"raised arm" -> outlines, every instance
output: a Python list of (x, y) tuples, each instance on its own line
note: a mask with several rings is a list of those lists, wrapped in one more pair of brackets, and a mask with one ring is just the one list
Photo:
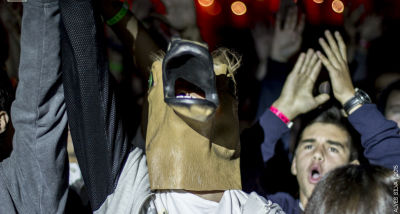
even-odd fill
[[(91, 0), (78, 1), (74, 0), (60, 0), (62, 19), (64, 25), (62, 42), (63, 52), (63, 80), (71, 134), (78, 161), (93, 210), (98, 210), (105, 201), (114, 191), (126, 159), (132, 148), (131, 141), (122, 126), (122, 120), (119, 114), (116, 96), (113, 90), (113, 80), (110, 75), (104, 49), (103, 29), (103, 25), (98, 12), (93, 7)], [(136, 178), (132, 176), (131, 181)]]
[[(272, 105), (274, 107), (290, 120), (292, 120), (301, 114), (311, 111), (329, 99), (329, 95), (325, 94), (321, 94), (315, 97), (313, 96), (312, 91), (313, 87), (321, 68), (321, 63), (318, 59), (313, 50), (309, 49), (306, 54), (301, 53), (292, 71), (289, 75), (286, 80), (280, 96)], [(259, 122), (264, 131), (264, 141), (261, 146), (264, 162), (268, 161), (273, 155), (274, 148), (276, 143), (284, 133), (288, 131), (287, 125), (277, 116), (268, 109), (261, 117)]]
[(11, 109), (15, 132), (13, 140), (13, 152), (9, 158), (0, 163), (0, 196), (1, 202), (0, 213), (14, 213), (13, 210), (18, 213), (64, 213), (67, 194), (68, 180), (68, 171), (66, 147), (67, 131), (67, 121), (60, 67), (60, 33), (59, 26), (60, 20), (58, 0), (30, 0), (23, 4), (24, 8), (22, 23), (21, 48), (21, 55), (19, 69), (19, 83), (16, 94), (16, 98)]
[[(400, 164), (400, 131), (395, 122), (387, 120), (384, 117), (377, 109), (375, 105), (371, 104), (359, 104), (349, 110), (349, 120), (353, 126), (361, 135), (361, 143), (365, 150), (364, 154), (371, 164), (380, 165), (390, 169), (395, 165)], [(319, 41), (323, 49), (327, 56), (322, 55), (322, 53), (318, 52), (319, 57), (328, 71), (330, 77), (335, 98), (344, 106), (351, 98), (355, 96), (355, 90), (351, 80), (347, 63), (346, 46), (342, 38), (338, 32), (335, 32), (336, 41), (330, 32), (326, 30), (325, 34), (328, 44), (322, 37)]]
[(152, 37), (147, 32), (142, 24), (138, 20), (130, 10), (123, 7), (127, 7), (121, 1), (113, 0), (100, 0), (102, 14), (105, 20), (112, 20), (115, 16), (126, 9), (126, 14), (122, 19), (115, 23), (113, 22), (109, 23), (113, 30), (132, 54), (134, 60), (136, 65), (140, 71), (146, 73), (148, 77), (148, 71), (151, 66), (153, 60), (151, 58), (151, 54), (152, 54), (160, 49)]

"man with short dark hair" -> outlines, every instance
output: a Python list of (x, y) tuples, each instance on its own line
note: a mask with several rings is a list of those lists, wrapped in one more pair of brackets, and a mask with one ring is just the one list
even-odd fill
[[(348, 115), (348, 120), (361, 136), (362, 145), (365, 149), (364, 155), (370, 163), (390, 168), (395, 164), (400, 162), (400, 140), (399, 129), (394, 122), (386, 120), (369, 100), (368, 95), (357, 89), (352, 84), (347, 64), (346, 49), (342, 37), (335, 31), (336, 42), (330, 32), (325, 32), (328, 44), (322, 37), (319, 41), (327, 57), (318, 52), (315, 55), (312, 49), (305, 54), (301, 54), (293, 70), (287, 79), (279, 99), (275, 101), (269, 111), (264, 113), (259, 122), (264, 132), (264, 141), (260, 148), (263, 154), (270, 154), (274, 149), (276, 143), (282, 135), (288, 131), (291, 121), (299, 115), (309, 112), (328, 100), (330, 95), (323, 94), (313, 97), (312, 90), (322, 64), (327, 68), (331, 81), (334, 97), (342, 104)], [(309, 123), (302, 132), (295, 152), (291, 168), (292, 174), (296, 176), (299, 186), (299, 199), (295, 199), (287, 193), (277, 193), (267, 198), (279, 204), (286, 213), (302, 213), (315, 186), (326, 173), (337, 167), (349, 164), (360, 164), (355, 156), (350, 131), (332, 120), (328, 120), (330, 116), (325, 118), (321, 117)], [(264, 156), (264, 162), (268, 162), (269, 156)]]

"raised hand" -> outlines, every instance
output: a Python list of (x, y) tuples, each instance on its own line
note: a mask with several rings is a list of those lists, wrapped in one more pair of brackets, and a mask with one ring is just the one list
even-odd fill
[(305, 15), (301, 16), (300, 20), (298, 20), (298, 11), (296, 5), (295, 7), (290, 8), (286, 16), (285, 22), (283, 27), (283, 29), (281, 25), (282, 21), (282, 13), (280, 12), (278, 13), (273, 37), (272, 41), (271, 56), (272, 59), (279, 62), (287, 62), (291, 56), (293, 56), (300, 48), (302, 40), (302, 34), (304, 27), (305, 19)]
[(360, 25), (359, 27), (360, 35), (360, 39), (364, 40), (368, 42), (369, 42), (381, 36), (382, 32), (382, 22), (383, 18), (381, 16), (374, 14), (367, 16), (364, 20)]
[(346, 46), (341, 35), (337, 32), (335, 32), (336, 41), (332, 35), (329, 31), (325, 31), (325, 36), (328, 42), (328, 43), (322, 38), (319, 39), (319, 43), (327, 56), (327, 57), (318, 51), (317, 54), (319, 58), (327, 69), (331, 80), (333, 91), (335, 98), (343, 105), (351, 98), (355, 95), (355, 91), (350, 75), (347, 59)]
[(300, 114), (309, 112), (325, 102), (329, 99), (329, 94), (321, 94), (315, 97), (313, 96), (312, 91), (316, 80), (321, 69), (321, 63), (320, 61), (312, 49), (307, 50), (307, 54), (301, 53), (292, 71), (289, 75), (286, 80), (280, 96), (273, 104), (274, 108), (275, 107), (291, 120)]
[(357, 50), (360, 51), (366, 51), (366, 44), (379, 37), (382, 33), (382, 17), (376, 14), (371, 14), (362, 19), (362, 17), (365, 12), (364, 4), (352, 11), (351, 13), (349, 9), (345, 9), (344, 16), (344, 28), (346, 32), (349, 37), (349, 41), (347, 49), (348, 51), (348, 61), (352, 61), (355, 55)]

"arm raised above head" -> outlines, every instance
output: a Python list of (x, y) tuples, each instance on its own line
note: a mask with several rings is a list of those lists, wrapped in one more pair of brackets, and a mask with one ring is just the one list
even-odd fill
[(21, 55), (19, 69), (19, 83), (16, 94), (16, 99), (12, 105), (11, 116), (15, 130), (13, 141), (13, 151), (10, 157), (2, 162), (0, 166), (0, 181), (4, 187), (0, 192), (0, 196), (4, 197), (6, 190), (13, 204), (2, 203), (0, 213), (13, 213), (9, 208), (15, 209), (20, 213), (63, 213), (65, 206), (68, 190), (68, 171), (66, 145), (67, 133), (67, 120), (60, 66), (61, 62), (60, 55), (60, 32), (59, 28), (60, 20), (58, 0), (30, 0), (23, 4), (24, 8), (22, 23), (21, 48)]
[[(74, 147), (91, 204), (92, 210), (95, 211), (101, 208), (108, 196), (114, 193), (126, 160), (132, 149), (131, 140), (123, 127), (122, 118), (118, 109), (118, 103), (114, 88), (114, 82), (109, 71), (104, 45), (103, 24), (98, 11), (91, 0), (60, 0), (60, 6), (62, 17), (62, 39), (63, 79), (69, 124)], [(131, 182), (136, 178), (132, 177)]]

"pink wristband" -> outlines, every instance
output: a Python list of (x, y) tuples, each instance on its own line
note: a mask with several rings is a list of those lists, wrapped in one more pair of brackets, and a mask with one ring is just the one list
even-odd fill
[(290, 122), (290, 120), (281, 112), (276, 108), (274, 106), (270, 106), (269, 110), (281, 119), (284, 123), (288, 125)]

